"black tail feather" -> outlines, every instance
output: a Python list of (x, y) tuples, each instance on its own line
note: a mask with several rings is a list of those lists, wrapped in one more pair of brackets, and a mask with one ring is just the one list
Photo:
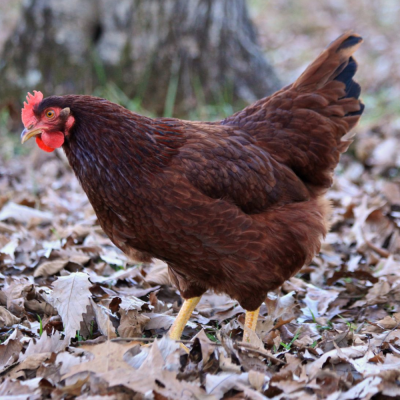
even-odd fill
[(357, 71), (357, 64), (353, 57), (350, 57), (346, 67), (336, 76), (335, 80), (342, 82), (346, 85), (346, 97), (353, 97), (358, 98), (361, 91), (360, 87), (357, 82), (352, 79)]
[[(357, 70), (357, 64), (352, 56), (348, 59), (347, 65), (342, 64), (337, 70), (337, 75), (334, 79), (338, 81), (343, 82), (346, 86), (345, 91), (346, 89), (346, 95), (342, 98), (354, 98), (358, 99), (360, 95), (361, 91), (361, 87), (357, 82), (353, 80), (353, 78)], [(362, 115), (364, 108), (364, 104), (360, 103), (360, 110), (347, 114), (350, 115)], [(359, 39), (358, 37), (354, 39)]]
[(355, 36), (351, 35), (338, 47), (336, 51), (339, 52), (337, 51), (343, 50), (347, 48), (352, 47), (356, 45), (361, 42), (362, 42), (363, 39), (359, 36)]

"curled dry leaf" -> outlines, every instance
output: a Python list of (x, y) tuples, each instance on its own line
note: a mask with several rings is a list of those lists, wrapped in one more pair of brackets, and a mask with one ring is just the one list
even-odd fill
[(9, 264), (14, 262), (15, 261), (15, 257), (14, 255), (15, 251), (19, 244), (19, 241), (17, 237), (13, 237), (5, 246), (3, 246), (0, 250), (1, 257), (3, 262)]
[(128, 311), (121, 309), (119, 312), (121, 317), (120, 324), (117, 330), (120, 337), (141, 337), (145, 326), (150, 320), (150, 318), (140, 313), (136, 310), (128, 310)]
[(5, 326), (11, 326), (15, 324), (17, 324), (22, 320), (11, 313), (4, 307), (0, 306), (0, 328), (2, 328)]
[(30, 207), (24, 206), (11, 202), (9, 202), (1, 209), (0, 214), (0, 222), (8, 219), (12, 219), (18, 222), (28, 224), (33, 224), (37, 225), (43, 223), (48, 223), (52, 222), (53, 218), (52, 213), (38, 210)]
[[(240, 391), (244, 388), (248, 388), (249, 382), (248, 373), (237, 374), (227, 373), (220, 373), (222, 374), (215, 375), (207, 374), (206, 379), (205, 385), (207, 394), (211, 395), (215, 398), (219, 399), (223, 397), (225, 393), (233, 389)], [(251, 399), (258, 400), (264, 399), (266, 398), (257, 392), (252, 390), (248, 390)]]
[(9, 311), (18, 316), (22, 316), (25, 310), (24, 306), (25, 300), (28, 294), (36, 292), (34, 286), (32, 282), (25, 278), (7, 278), (5, 286), (3, 290), (2, 290), (6, 297), (6, 306)]
[(321, 316), (325, 314), (329, 306), (338, 296), (339, 292), (335, 290), (326, 290), (318, 288), (313, 285), (308, 285), (307, 294), (304, 300), (306, 307), (302, 309), (303, 313), (306, 319), (312, 320)]
[(110, 319), (112, 314), (111, 311), (101, 304), (95, 303), (92, 298), (90, 300), (97, 324), (100, 332), (109, 339), (115, 338), (116, 336), (115, 329)]
[(21, 340), (23, 336), (19, 330), (15, 329), (13, 332), (4, 343), (0, 344), (0, 371), (17, 361), (21, 350), (23, 348), (23, 344)]
[(56, 260), (54, 261), (49, 261), (42, 264), (38, 267), (36, 269), (34, 273), (34, 277), (46, 276), (50, 276), (55, 274), (62, 270), (68, 263), (68, 260)]
[(207, 363), (211, 355), (212, 354), (213, 354), (216, 347), (216, 344), (209, 339), (206, 334), (204, 330), (203, 328), (193, 339), (197, 339), (200, 343), (202, 356), (203, 364)]
[(264, 339), (272, 329), (277, 328), (283, 324), (291, 321), (295, 316), (293, 306), (294, 308), (295, 300), (294, 296), (295, 292), (292, 291), (284, 296), (274, 296), (270, 295), (265, 299), (265, 303), (267, 307), (268, 313), (264, 320), (259, 320), (257, 323), (256, 331), (260, 338)]
[(163, 329), (166, 331), (170, 328), (173, 323), (175, 319), (176, 318), (170, 315), (154, 313), (144, 313), (143, 315), (149, 318), (145, 326), (146, 329)]
[(146, 281), (154, 285), (171, 285), (171, 281), (169, 277), (168, 268), (167, 264), (160, 260), (153, 260), (151, 264), (150, 270), (146, 276)]

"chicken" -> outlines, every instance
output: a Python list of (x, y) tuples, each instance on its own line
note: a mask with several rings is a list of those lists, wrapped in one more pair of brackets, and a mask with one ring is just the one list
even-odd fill
[(352, 56), (363, 40), (359, 35), (349, 32), (332, 42), (294, 83), (219, 122), (194, 122), (168, 118), (153, 119), (138, 115), (104, 99), (80, 95), (53, 96), (43, 99), (41, 92), (29, 93), (21, 115), (25, 128), (21, 136), (23, 143), (33, 136), (42, 150), (49, 151), (63, 147), (70, 164), (88, 197), (103, 229), (117, 247), (129, 255), (162, 259), (168, 264), (170, 276), (185, 301), (169, 333), (171, 338), (179, 339), (188, 320), (203, 293), (208, 289), (228, 294), (246, 309), (245, 327), (254, 330), (259, 308), (269, 291), (276, 289), (312, 260), (328, 230), (330, 205), (323, 196), (332, 183), (332, 174), (342, 152), (346, 151), (352, 139), (347, 134), (357, 123), (365, 107), (359, 100), (360, 86), (352, 79), (358, 66)]

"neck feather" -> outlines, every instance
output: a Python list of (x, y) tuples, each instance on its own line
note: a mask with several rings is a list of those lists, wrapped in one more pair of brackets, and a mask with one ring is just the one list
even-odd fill
[(100, 179), (108, 179), (117, 180), (129, 178), (130, 182), (137, 181), (145, 175), (153, 174), (168, 164), (184, 142), (180, 121), (173, 119), (151, 119), (131, 112), (120, 106), (102, 99), (95, 98), (88, 96), (65, 96), (63, 107), (70, 107), (75, 122), (63, 146), (71, 166), (82, 184), (89, 179), (95, 179), (95, 175)]

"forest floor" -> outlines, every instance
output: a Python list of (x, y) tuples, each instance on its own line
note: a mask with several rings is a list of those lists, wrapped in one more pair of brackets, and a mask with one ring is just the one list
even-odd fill
[[(15, 132), (7, 133), (7, 121), (0, 122), (1, 149), (0, 172), (0, 398), (33, 399), (243, 399), (383, 399), (400, 398), (400, 128), (398, 90), (400, 57), (396, 56), (393, 14), (400, 15), (386, 2), (388, 9), (356, 8), (362, 2), (327, 2), (323, 5), (304, 0), (294, 3), (288, 0), (275, 5), (268, 1), (268, 13), (256, 0), (251, 3), (260, 12), (255, 16), (263, 45), (275, 43), (268, 53), (286, 84), (331, 40), (348, 27), (365, 29), (368, 39), (359, 54), (359, 80), (365, 90), (366, 112), (362, 122), (356, 129), (356, 140), (337, 167), (334, 185), (327, 195), (333, 204), (332, 227), (318, 256), (278, 291), (270, 294), (262, 307), (256, 331), (249, 344), (241, 343), (245, 310), (226, 296), (208, 293), (203, 297), (184, 332), (183, 339), (190, 350), (189, 354), (165, 336), (179, 309), (181, 301), (176, 289), (169, 284), (166, 264), (158, 261), (148, 264), (135, 263), (118, 250), (102, 232), (92, 208), (61, 153), (43, 154), (30, 142), (22, 152)], [(289, 20), (294, 8), (305, 21)], [(337, 23), (334, 15), (347, 16)], [(289, 29), (282, 31), (284, 17)]]

